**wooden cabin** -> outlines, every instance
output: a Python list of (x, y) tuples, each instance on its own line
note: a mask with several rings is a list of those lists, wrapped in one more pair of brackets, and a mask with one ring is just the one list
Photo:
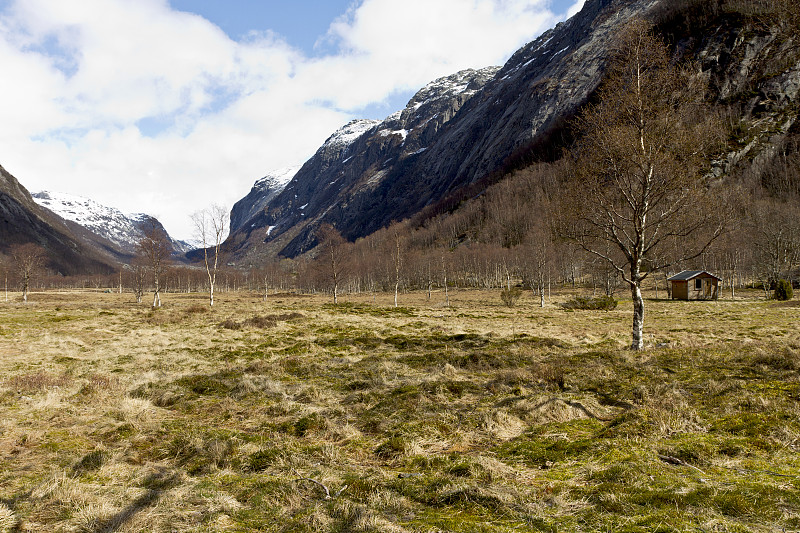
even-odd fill
[(720, 278), (706, 271), (685, 270), (667, 279), (671, 284), (671, 291), (672, 299), (689, 300), (716, 300), (719, 296), (719, 288)]

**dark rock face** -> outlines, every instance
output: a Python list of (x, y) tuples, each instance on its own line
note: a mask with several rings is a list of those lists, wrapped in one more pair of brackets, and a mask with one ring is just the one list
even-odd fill
[(556, 121), (578, 108), (599, 85), (610, 39), (620, 24), (650, 9), (658, 1), (590, 0), (578, 15), (552, 29), (517, 52), (502, 68), (491, 67), (477, 71), (469, 70), (436, 81), (419, 91), (403, 110), (378, 123), (357, 122), (344, 127), (353, 130), (364, 129), (359, 137), (340, 143), (341, 129), (304, 165), (284, 191), (266, 204), (266, 213), (258, 213), (242, 228), (232, 234), (230, 245), (234, 252), (263, 241), (281, 242), (277, 253), (293, 258), (317, 244), (312, 232), (322, 221), (334, 224), (351, 241), (413, 214), (456, 189), (499, 169), (514, 152), (527, 144)]
[[(251, 212), (253, 217), (233, 232), (227, 246), (236, 258), (252, 254), (252, 248), (293, 258), (315, 247), (314, 231), (322, 222), (333, 224), (350, 241), (365, 236), (395, 221), (410, 217), (469, 185), (482, 185), (483, 179), (500, 173), (532, 146), (549, 141), (548, 136), (583, 107), (600, 84), (616, 33), (635, 17), (656, 19), (661, 24), (666, 9), (674, 7), (669, 0), (588, 0), (581, 12), (517, 51), (503, 67), (463, 72), (436, 81), (419, 91), (405, 109), (380, 122), (356, 120), (332, 136), (301, 169), (283, 191)], [(800, 63), (774, 68), (796, 45), (796, 37), (764, 27), (746, 29), (719, 13), (719, 19), (686, 34), (669, 35), (678, 55), (695, 60), (709, 80), (713, 98), (720, 102), (741, 101), (742, 118), (755, 125), (743, 148), (727, 155), (725, 161), (715, 162), (714, 174), (726, 174), (753, 150), (768, 158), (771, 146), (775, 146), (796, 122), (797, 95), (800, 90)]]
[(286, 185), (297, 172), (300, 167), (294, 167), (272, 172), (256, 182), (247, 196), (238, 201), (232, 208), (230, 216), (230, 233), (237, 232), (251, 219), (262, 212), (269, 202), (282, 192)]

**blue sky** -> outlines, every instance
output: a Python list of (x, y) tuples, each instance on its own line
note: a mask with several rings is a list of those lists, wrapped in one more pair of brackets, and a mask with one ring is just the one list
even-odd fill
[[(274, 31), (284, 37), (290, 45), (300, 48), (309, 55), (316, 55), (329, 51), (324, 45), (324, 38), (332, 21), (345, 14), (350, 6), (356, 3), (351, 0), (170, 0), (170, 5), (177, 10), (191, 12), (201, 15), (217, 25), (233, 39), (238, 40), (245, 38), (252, 32)], [(561, 14), (567, 12), (574, 2), (569, 0), (552, 0), (549, 4), (553, 12)]]
[(403, 107), (415, 91), (435, 79), (464, 69), (503, 64), (514, 51), (579, 8), (583, 0), (296, 0), (292, 1), (222, 0), (0, 0), (0, 58), (6, 83), (0, 84), (0, 163), (32, 191), (52, 190), (85, 196), (127, 212), (146, 212), (160, 218), (177, 238), (191, 238), (190, 213), (218, 202), (230, 206), (248, 192), (254, 181), (270, 171), (304, 163), (332, 132), (354, 118), (382, 118)]
[(244, 40), (252, 32), (274, 31), (284, 37), (290, 45), (300, 48), (307, 54), (314, 55), (325, 49), (315, 45), (326, 33), (332, 21), (346, 13), (351, 0), (264, 0), (169, 0), (174, 9), (200, 14), (218, 26), (234, 40)]

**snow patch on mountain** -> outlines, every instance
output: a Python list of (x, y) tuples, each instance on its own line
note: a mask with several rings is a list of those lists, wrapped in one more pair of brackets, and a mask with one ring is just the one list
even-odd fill
[(102, 205), (90, 199), (66, 193), (49, 191), (43, 191), (32, 195), (33, 199), (40, 205), (54, 212), (65, 219), (74, 222), (107, 239), (120, 248), (126, 251), (133, 249), (141, 236), (141, 232), (136, 226), (136, 220), (128, 217), (118, 209)]
[[(142, 225), (152, 218), (148, 215), (140, 213), (125, 215), (118, 209), (102, 205), (91, 199), (63, 192), (43, 191), (31, 195), (34, 201), (65, 219), (71, 221), (108, 240), (123, 252), (130, 253), (135, 253), (139, 242), (143, 236)], [(171, 240), (175, 251), (186, 252), (194, 247), (189, 243)]]
[(277, 191), (275, 194), (279, 193), (291, 180), (297, 173), (300, 170), (301, 166), (297, 165), (276, 170), (269, 172), (262, 178), (256, 181), (253, 187), (257, 189), (265, 190), (269, 189), (273, 191)]
[(501, 68), (494, 65), (483, 69), (477, 70), (468, 69), (449, 76), (443, 77), (433, 81), (418, 91), (409, 103), (407, 108), (415, 111), (435, 100), (449, 99), (463, 94), (470, 96), (479, 90), (481, 86), (471, 86), (472, 80), (478, 75), (482, 75), (490, 77), (495, 75)]
[(350, 122), (332, 134), (324, 143), (323, 148), (338, 147), (344, 147), (348, 146), (354, 142), (365, 133), (381, 124), (381, 120), (357, 119)]

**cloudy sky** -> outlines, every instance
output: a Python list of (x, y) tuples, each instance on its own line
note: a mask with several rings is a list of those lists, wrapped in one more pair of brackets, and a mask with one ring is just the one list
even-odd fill
[(515, 50), (579, 9), (581, 0), (0, 0), (0, 163), (32, 192), (47, 190), (83, 195), (126, 212), (145, 212), (158, 217), (176, 238), (192, 238), (190, 214), (215, 202), (230, 206), (248, 192), (254, 181), (269, 171), (305, 162), (333, 131), (353, 118), (381, 118), (403, 107), (415, 91), (434, 79), (464, 69), (503, 64)]

